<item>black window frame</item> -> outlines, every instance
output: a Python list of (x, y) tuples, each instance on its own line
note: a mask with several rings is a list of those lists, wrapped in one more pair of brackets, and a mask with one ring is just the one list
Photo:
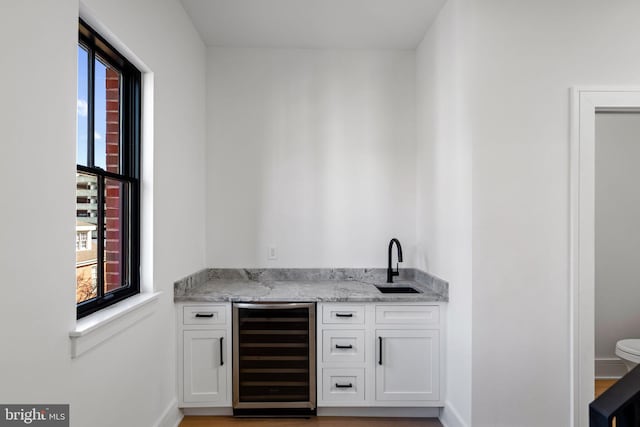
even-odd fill
[[(80, 18), (78, 46), (87, 50), (88, 94), (87, 158), (86, 165), (76, 164), (76, 172), (95, 176), (98, 184), (97, 246), (97, 296), (77, 304), (77, 319), (81, 318), (132, 296), (140, 293), (140, 161), (141, 109), (141, 72), (92, 28)], [(120, 123), (120, 161), (118, 173), (110, 172), (95, 166), (95, 125), (95, 84), (94, 80), (96, 55), (102, 61), (120, 72), (121, 80)], [(128, 231), (127, 236), (123, 238), (122, 249), (124, 256), (123, 267), (128, 271), (122, 275), (123, 286), (104, 295), (104, 266), (104, 241), (105, 219), (104, 204), (105, 196), (104, 191), (106, 178), (128, 183), (129, 193), (126, 202), (126, 212), (121, 218), (123, 229)]]

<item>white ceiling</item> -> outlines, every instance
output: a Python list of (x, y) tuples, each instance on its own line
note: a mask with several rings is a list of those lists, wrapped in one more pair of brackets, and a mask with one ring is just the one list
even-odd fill
[(214, 46), (255, 47), (345, 48), (412, 49), (417, 46), (445, 0), (180, 0), (206, 44)]

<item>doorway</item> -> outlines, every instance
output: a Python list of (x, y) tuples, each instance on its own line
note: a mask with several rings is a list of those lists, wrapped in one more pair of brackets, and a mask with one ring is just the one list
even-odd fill
[(638, 283), (640, 272), (640, 193), (638, 185), (640, 181), (640, 110), (613, 110), (597, 109), (595, 127), (595, 375), (597, 383), (605, 383), (612, 379), (619, 379), (627, 373), (625, 363), (615, 355), (616, 343), (621, 339), (638, 338), (640, 329), (640, 312), (637, 305), (640, 300), (640, 287)]
[(595, 372), (595, 239), (596, 145), (596, 113), (605, 111), (616, 112), (640, 111), (640, 88), (575, 88), (571, 90), (572, 116), (570, 164), (570, 294), (571, 320), (571, 400), (572, 406), (571, 415), (573, 427), (585, 427), (589, 426), (588, 413), (588, 405), (593, 400)]

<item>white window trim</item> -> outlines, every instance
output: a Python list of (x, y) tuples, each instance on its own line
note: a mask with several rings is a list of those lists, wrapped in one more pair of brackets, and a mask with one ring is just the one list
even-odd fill
[(71, 358), (76, 358), (106, 341), (115, 335), (132, 326), (154, 313), (157, 302), (162, 292), (151, 292), (138, 294), (97, 312), (77, 320), (76, 326), (69, 334), (71, 342)]
[(113, 305), (77, 320), (75, 328), (69, 333), (71, 348), (71, 357), (76, 358), (121, 332), (133, 326), (155, 312), (162, 292), (153, 292), (153, 173), (154, 113), (154, 75), (150, 68), (125, 45), (105, 26), (97, 19), (95, 14), (81, 1), (79, 5), (79, 16), (104, 37), (142, 73), (141, 102), (141, 165), (140, 201), (141, 205), (140, 268), (140, 294), (129, 297)]

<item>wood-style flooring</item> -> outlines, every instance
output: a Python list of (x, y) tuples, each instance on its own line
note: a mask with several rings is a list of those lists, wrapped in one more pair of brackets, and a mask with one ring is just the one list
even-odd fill
[[(305, 427), (426, 427), (443, 427), (437, 419), (431, 418), (388, 418), (366, 417), (316, 417), (308, 419), (274, 418), (240, 418), (216, 416), (185, 416), (179, 427), (296, 427), (300, 426)], [(612, 379), (605, 380), (595, 380), (594, 394), (595, 398), (599, 396), (618, 380)]]
[[(595, 391), (594, 395), (596, 399), (617, 381), (617, 379), (595, 379)], [(612, 421), (612, 427), (617, 427), (617, 421), (615, 416)]]
[(595, 382), (595, 389), (594, 398), (598, 397), (603, 393), (617, 381), (617, 379), (596, 379)]
[(413, 427), (442, 427), (442, 424), (435, 418), (405, 418), (359, 417), (316, 417), (308, 419), (282, 418), (240, 418), (216, 416), (185, 416), (179, 427), (296, 427), (300, 426), (305, 427)]

